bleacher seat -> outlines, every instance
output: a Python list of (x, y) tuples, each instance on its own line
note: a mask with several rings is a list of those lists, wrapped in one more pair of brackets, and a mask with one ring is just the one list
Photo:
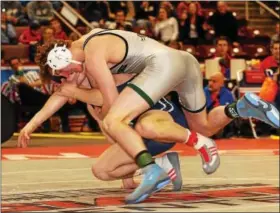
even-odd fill
[(214, 45), (199, 45), (201, 46), (197, 46), (196, 50), (197, 50), (196, 54), (198, 58), (200, 61), (203, 60), (210, 58), (215, 54), (216, 50), (216, 46)]
[(185, 51), (189, 52), (190, 53), (195, 56), (196, 56), (196, 50), (195, 46), (191, 45), (183, 45), (182, 50)]
[(19, 38), (19, 37), (24, 31), (28, 29), (28, 26), (17, 26), (16, 28), (15, 26), (16, 34), (17, 34), (17, 38)]
[(266, 46), (262, 45), (250, 44), (244, 44), (243, 47), (244, 52), (246, 52), (248, 54), (249, 58), (253, 58), (262, 59), (269, 55), (269, 52)]
[(2, 45), (2, 48), (5, 54), (4, 53), (4, 58), (5, 60), (9, 60), (12, 57), (16, 57), (24, 59), (29, 58), (29, 45), (26, 45), (21, 44), (17, 45)]

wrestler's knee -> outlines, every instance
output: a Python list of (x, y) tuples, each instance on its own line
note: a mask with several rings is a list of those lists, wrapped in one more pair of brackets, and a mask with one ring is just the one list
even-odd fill
[(94, 164), (91, 169), (92, 169), (92, 172), (95, 177), (100, 180), (106, 181), (110, 180), (108, 173), (102, 168), (96, 164)]
[(103, 120), (102, 125), (102, 126), (105, 131), (108, 132), (114, 131), (114, 130), (118, 125), (121, 121), (121, 120), (112, 114), (108, 114), (108, 116), (107, 114)]

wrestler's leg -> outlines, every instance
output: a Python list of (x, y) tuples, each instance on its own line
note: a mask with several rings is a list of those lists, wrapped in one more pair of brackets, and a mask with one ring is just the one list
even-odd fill
[(199, 112), (195, 112), (195, 113), (185, 110), (184, 111), (185, 117), (187, 118), (189, 126), (192, 130), (200, 133), (208, 137), (213, 135), (223, 128), (229, 123), (233, 120), (227, 116), (224, 112), (225, 108), (225, 106), (219, 106), (210, 111), (210, 112), (207, 116), (206, 108)]
[(162, 142), (173, 143), (181, 143), (186, 142), (186, 128), (174, 122), (173, 118), (172, 117), (168, 112), (157, 110), (150, 110), (142, 115), (138, 120), (135, 129), (142, 137), (151, 139)]
[(114, 180), (123, 178), (133, 173), (139, 168), (135, 163), (133, 159), (117, 144), (115, 143), (102, 153), (92, 167), (92, 172), (96, 178), (106, 181)]

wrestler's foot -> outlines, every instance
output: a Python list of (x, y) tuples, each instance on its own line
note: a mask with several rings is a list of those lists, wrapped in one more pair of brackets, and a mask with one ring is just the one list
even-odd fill
[(137, 188), (139, 184), (134, 181), (133, 177), (129, 178), (127, 178), (122, 180), (122, 188), (125, 189), (133, 189)]
[(180, 191), (182, 187), (182, 178), (180, 168), (180, 163), (178, 154), (175, 152), (171, 152), (166, 154), (165, 154), (161, 157), (155, 159), (156, 164), (163, 168), (164, 170), (168, 175), (172, 182), (174, 191)]
[(206, 174), (211, 174), (215, 172), (219, 167), (220, 163), (220, 160), (216, 144), (213, 140), (202, 135), (191, 131), (191, 136), (190, 134), (189, 139), (186, 144), (194, 147), (199, 153), (202, 159), (203, 169)]
[(238, 100), (236, 105), (237, 111), (240, 117), (245, 118), (251, 117), (262, 121), (276, 128), (280, 128), (279, 113), (279, 111), (270, 103), (260, 99), (260, 97), (259, 97), (253, 93), (247, 93), (239, 100)]
[(166, 156), (169, 160), (173, 168), (168, 172), (168, 174), (171, 180), (172, 180), (173, 188), (174, 191), (180, 191), (182, 187), (182, 177), (180, 167), (180, 162), (179, 158), (178, 153), (174, 152), (169, 152), (171, 153), (167, 153)]
[(143, 179), (141, 183), (136, 189), (133, 193), (128, 195), (125, 200), (127, 204), (132, 204), (141, 202), (148, 198), (150, 195), (160, 190), (170, 183), (171, 181), (170, 179), (164, 170), (160, 168), (157, 164), (150, 164), (142, 169), (144, 175)]

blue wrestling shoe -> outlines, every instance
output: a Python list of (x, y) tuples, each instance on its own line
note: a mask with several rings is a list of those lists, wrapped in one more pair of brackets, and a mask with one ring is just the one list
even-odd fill
[(251, 117), (262, 121), (276, 128), (280, 128), (279, 113), (279, 111), (270, 103), (260, 99), (261, 98), (252, 93), (247, 93), (237, 102), (236, 106), (238, 113), (240, 117), (245, 118)]
[(141, 183), (135, 190), (133, 193), (128, 195), (125, 200), (127, 204), (133, 204), (141, 202), (148, 198), (150, 195), (160, 190), (169, 184), (171, 181), (170, 179), (164, 170), (160, 168), (157, 164), (151, 164), (142, 169), (143, 170), (142, 172), (144, 175), (143, 179)]

